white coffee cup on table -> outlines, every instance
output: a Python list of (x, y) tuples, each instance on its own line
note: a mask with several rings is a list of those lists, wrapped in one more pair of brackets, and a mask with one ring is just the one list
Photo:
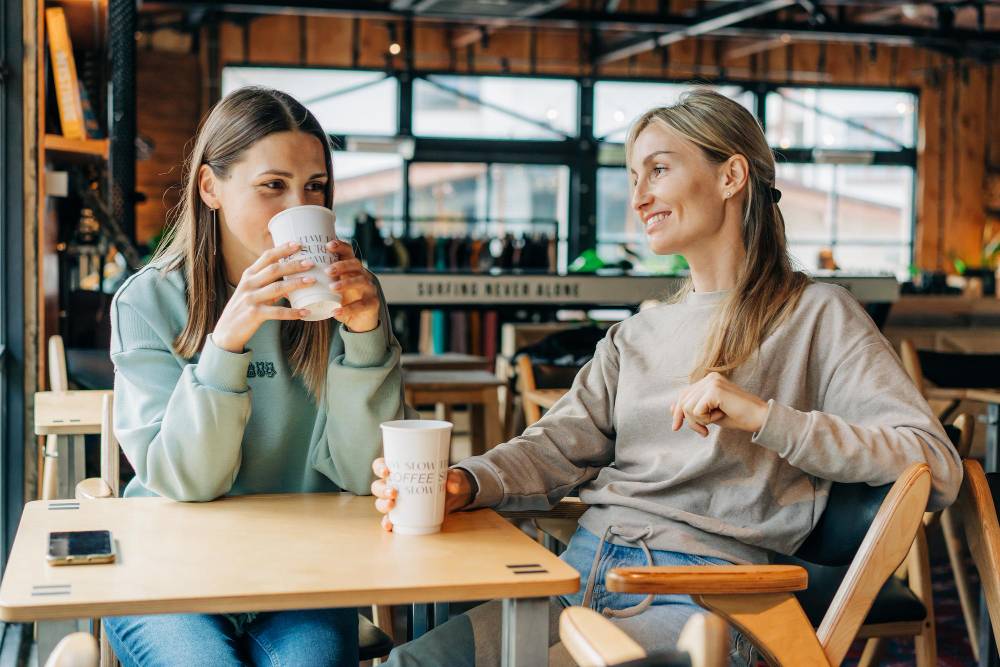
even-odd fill
[(289, 294), (288, 299), (292, 308), (308, 310), (310, 314), (303, 319), (307, 321), (316, 321), (330, 318), (340, 303), (340, 296), (330, 290), (332, 279), (324, 270), (336, 260), (336, 256), (327, 250), (327, 244), (336, 239), (335, 228), (335, 214), (330, 208), (314, 205), (304, 205), (288, 208), (273, 216), (268, 225), (275, 247), (291, 242), (297, 243), (302, 247), (300, 251), (281, 261), (311, 260), (314, 264), (313, 268), (284, 279), (299, 279), (306, 276), (312, 277), (317, 281), (309, 286), (294, 290)]
[(388, 514), (395, 533), (406, 535), (418, 535), (438, 532), (443, 522), (446, 496), (445, 487), (449, 465), (452, 422), (420, 419), (391, 421), (381, 424), (385, 462), (390, 474), (386, 484), (397, 491), (393, 509)]

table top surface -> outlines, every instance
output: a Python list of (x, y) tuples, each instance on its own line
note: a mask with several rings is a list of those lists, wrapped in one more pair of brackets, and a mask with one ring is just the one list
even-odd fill
[(403, 382), (409, 389), (439, 389), (477, 387), (492, 387), (504, 385), (503, 381), (497, 378), (494, 374), (484, 370), (411, 370), (403, 369)]
[(34, 426), (36, 435), (48, 435), (52, 434), (65, 435), (99, 434), (101, 429), (101, 418), (103, 395), (112, 394), (112, 390), (79, 390), (77, 391), (57, 391), (35, 392), (34, 397)]
[[(0, 589), (0, 620), (15, 622), (116, 615), (193, 612), (212, 613), (551, 596), (576, 592), (580, 584), (577, 572), (490, 509), (448, 515), (441, 533), (427, 536), (405, 536), (383, 531), (372, 498), (338, 494), (295, 494), (231, 497), (208, 503), (180, 503), (161, 498), (140, 498), (73, 501), (37, 501), (26, 504)], [(116, 544), (117, 561), (111, 564), (51, 566), (45, 561), (49, 531), (110, 529)]]

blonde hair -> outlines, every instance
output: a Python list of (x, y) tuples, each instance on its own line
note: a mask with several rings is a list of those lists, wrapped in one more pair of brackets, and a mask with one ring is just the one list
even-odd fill
[[(318, 138), (322, 146), (328, 177), (324, 198), (326, 207), (332, 207), (333, 187), (331, 150), (328, 137), (315, 117), (299, 102), (283, 92), (257, 87), (246, 87), (233, 92), (216, 104), (200, 125), (192, 151), (185, 161), (183, 174), (184, 188), (181, 200), (171, 213), (167, 235), (154, 260), (162, 260), (163, 271), (182, 270), (185, 276), (188, 318), (185, 327), (173, 342), (175, 353), (188, 360), (201, 350), (206, 337), (214, 328), (226, 302), (227, 285), (219, 233), (210, 208), (202, 200), (199, 189), (199, 172), (202, 165), (208, 165), (217, 178), (227, 178), (232, 167), (252, 145), (272, 133), (300, 130)], [(330, 322), (281, 321), (281, 342), (294, 374), (299, 376), (316, 399), (320, 401), (325, 383), (331, 329)]]
[[(773, 155), (760, 126), (751, 113), (738, 103), (709, 89), (695, 89), (682, 95), (676, 104), (651, 109), (638, 118), (630, 128), (626, 141), (626, 161), (630, 164), (632, 148), (639, 134), (650, 125), (655, 124), (674, 131), (698, 146), (711, 163), (722, 164), (734, 155), (743, 155), (749, 164), (742, 224), (745, 261), (738, 274), (735, 288), (715, 316), (701, 357), (696, 364), (691, 376), (692, 382), (712, 372), (728, 375), (755, 355), (766, 338), (795, 308), (803, 292), (811, 281), (809, 277), (793, 268), (787, 249), (784, 221), (774, 194), (775, 166)], [(682, 298), (694, 288), (689, 280), (677, 298)]]

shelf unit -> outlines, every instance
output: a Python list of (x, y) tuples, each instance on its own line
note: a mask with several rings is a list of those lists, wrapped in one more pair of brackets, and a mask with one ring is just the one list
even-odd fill
[(110, 141), (106, 139), (87, 139), (83, 140), (69, 139), (60, 135), (46, 134), (41, 147), (45, 155), (54, 159), (80, 157), (90, 157), (96, 159), (108, 160)]

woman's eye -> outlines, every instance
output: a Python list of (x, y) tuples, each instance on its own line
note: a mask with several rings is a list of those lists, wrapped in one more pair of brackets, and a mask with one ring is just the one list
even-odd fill
[(271, 181), (261, 184), (266, 188), (274, 190), (279, 189), (284, 187), (283, 181)]
[(663, 166), (657, 166), (652, 169), (652, 174), (657, 177), (661, 176), (667, 172), (667, 168)]
[(313, 191), (318, 191), (322, 192), (325, 188), (325, 184), (321, 182), (312, 182), (307, 185), (307, 189)]

